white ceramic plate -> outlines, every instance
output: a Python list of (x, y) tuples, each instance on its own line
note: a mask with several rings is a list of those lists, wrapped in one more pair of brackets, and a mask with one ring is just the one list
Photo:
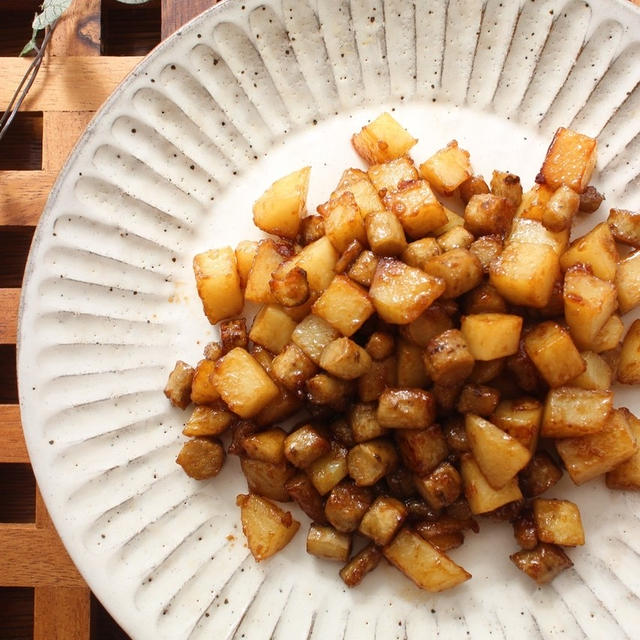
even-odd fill
[[(599, 162), (595, 182), (608, 196), (607, 204), (640, 208), (640, 11), (621, 2), (434, 0), (232, 0), (206, 12), (154, 51), (115, 93), (89, 127), (56, 184), (37, 231), (27, 269), (19, 333), (19, 373), (21, 406), (27, 441), (40, 488), (66, 546), (93, 590), (133, 638), (363, 639), (490, 637), (635, 638), (640, 627), (640, 527), (637, 496), (605, 491), (598, 481), (576, 490), (566, 479), (552, 493), (578, 502), (587, 532), (587, 546), (571, 551), (575, 567), (541, 590), (513, 567), (507, 556), (516, 548), (509, 527), (490, 524), (451, 555), (474, 574), (474, 579), (453, 591), (434, 596), (420, 591), (391, 567), (383, 566), (352, 592), (337, 579), (337, 566), (305, 555), (303, 533), (279, 556), (256, 566), (243, 543), (234, 496), (245, 489), (235, 458), (215, 481), (191, 482), (175, 464), (184, 414), (169, 407), (161, 389), (177, 357), (195, 362), (214, 332), (202, 314), (189, 263), (195, 252), (258, 235), (251, 225), (250, 204), (274, 179), (302, 165), (313, 165), (309, 206), (323, 201), (344, 167), (361, 165), (348, 140), (368, 119), (388, 108), (420, 141), (412, 155), (421, 160), (454, 137), (469, 150), (476, 170), (488, 176), (494, 167), (516, 171), (530, 186), (554, 129), (566, 124), (599, 138)], [(640, 409), (637, 397), (620, 390), (618, 402)]]

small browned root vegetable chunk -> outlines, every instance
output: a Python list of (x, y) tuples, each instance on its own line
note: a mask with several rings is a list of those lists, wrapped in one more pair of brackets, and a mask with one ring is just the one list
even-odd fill
[(447, 224), (447, 216), (442, 205), (434, 195), (428, 182), (424, 180), (409, 180), (401, 183), (397, 189), (386, 194), (383, 199), (385, 205), (397, 218), (407, 236), (414, 239), (419, 239)]
[(437, 243), (443, 253), (449, 251), (456, 249), (469, 249), (475, 238), (468, 230), (460, 226), (455, 226), (437, 238)]
[(389, 543), (393, 538), (407, 517), (407, 509), (402, 502), (394, 498), (386, 496), (379, 496), (368, 509), (364, 515), (360, 523), (359, 528), (360, 533), (368, 537), (377, 545), (383, 546)]
[(331, 451), (317, 459), (307, 467), (307, 472), (316, 490), (322, 495), (326, 494), (344, 478), (348, 475), (347, 458), (348, 449), (334, 441), (331, 445)]
[(223, 354), (227, 353), (236, 347), (247, 348), (248, 342), (248, 338), (245, 318), (236, 318), (220, 322), (220, 334)]
[(375, 331), (369, 338), (366, 344), (365, 349), (374, 360), (384, 360), (395, 353), (395, 339), (391, 333), (380, 331)]
[(476, 533), (480, 530), (478, 524), (469, 514), (468, 504), (466, 508), (467, 514), (463, 517), (455, 517), (448, 515), (442, 515), (433, 519), (428, 518), (415, 525), (415, 529), (424, 539), (429, 540), (435, 537), (471, 530)]
[(300, 523), (292, 518), (292, 514), (283, 510), (265, 498), (253, 494), (245, 495), (237, 495), (236, 502), (241, 510), (241, 519), (243, 531), (246, 537), (249, 549), (257, 562), (261, 561), (275, 554), (289, 543), (300, 527)]
[(533, 515), (536, 527), (537, 538), (542, 542), (555, 544), (563, 546), (576, 546), (583, 545), (585, 541), (584, 532), (578, 507), (572, 502), (564, 500), (535, 498), (533, 502)]
[(613, 469), (621, 463), (630, 458), (636, 451), (638, 446), (630, 429), (625, 413), (615, 409), (610, 414), (601, 431), (593, 434), (571, 438), (567, 438), (556, 441), (556, 448), (571, 478), (575, 484), (580, 485), (596, 477)]
[(623, 342), (617, 372), (617, 377), (618, 381), (624, 384), (636, 384), (640, 383), (640, 320), (635, 320), (631, 326)]
[(415, 180), (419, 177), (417, 170), (413, 161), (409, 156), (405, 155), (381, 164), (376, 164), (369, 167), (367, 173), (370, 180), (378, 193), (382, 192), (384, 193), (393, 191), (397, 189), (399, 183)]
[(533, 452), (536, 448), (543, 411), (543, 406), (539, 401), (528, 397), (503, 400), (496, 408), (495, 412), (490, 416), (490, 421)]
[(603, 222), (595, 227), (585, 235), (572, 242), (571, 246), (563, 253), (560, 260), (561, 268), (565, 271), (574, 265), (582, 265), (588, 267), (593, 275), (599, 278), (610, 282), (614, 280), (619, 257), (613, 236), (608, 225)]
[(324, 219), (321, 215), (312, 214), (302, 218), (300, 222), (300, 227), (298, 236), (298, 240), (301, 245), (305, 246), (321, 238), (325, 234)]
[(360, 377), (371, 367), (372, 363), (371, 358), (367, 352), (355, 342), (346, 337), (342, 337), (334, 340), (325, 347), (320, 358), (320, 366), (331, 374), (339, 378), (346, 380), (352, 380)]
[(295, 469), (285, 462), (273, 463), (242, 457), (240, 459), (242, 471), (247, 481), (249, 491), (273, 500), (284, 502), (289, 501), (290, 497), (285, 487), (286, 482), (294, 475)]
[(351, 269), (359, 255), (363, 252), (364, 248), (363, 244), (357, 240), (353, 239), (341, 254), (335, 266), (335, 270), (336, 274), (342, 274)]
[(419, 346), (406, 340), (399, 339), (395, 359), (396, 364), (395, 381), (379, 388), (370, 400), (374, 400), (378, 398), (386, 386), (396, 386), (414, 388), (426, 387), (430, 381), (425, 369), (423, 358), (423, 349)]
[(489, 187), (483, 178), (480, 176), (471, 175), (463, 182), (459, 186), (459, 194), (465, 204), (475, 195), (484, 194), (489, 193)]
[(307, 401), (313, 405), (327, 406), (339, 411), (345, 410), (349, 399), (353, 392), (353, 384), (351, 381), (342, 379), (323, 373), (319, 373), (306, 381), (305, 385)]
[(292, 343), (288, 343), (273, 360), (271, 365), (272, 375), (275, 379), (288, 389), (294, 391), (303, 387), (305, 382), (317, 372), (317, 367), (309, 357), (298, 347)]
[(448, 455), (447, 442), (439, 426), (434, 424), (426, 429), (418, 430), (411, 429), (407, 430), (399, 430), (395, 432), (395, 438), (398, 450), (404, 464), (418, 476), (426, 476), (438, 466)]
[(397, 429), (423, 429), (434, 423), (436, 410), (434, 397), (429, 392), (415, 388), (405, 388), (403, 389), (386, 389), (380, 397), (376, 414), (378, 422), (382, 427)]
[(371, 250), (364, 250), (358, 257), (350, 268), (348, 274), (351, 279), (365, 287), (369, 287), (372, 283), (377, 266), (378, 258)]
[(494, 360), (484, 361), (477, 360), (474, 364), (474, 367), (468, 379), (469, 383), (480, 384), (485, 384), (490, 382), (499, 377), (504, 370), (505, 362), (505, 358), (499, 358)]
[(495, 410), (500, 399), (500, 394), (498, 390), (494, 388), (486, 386), (474, 384), (468, 384), (463, 387), (458, 400), (457, 409), (459, 413), (473, 413), (485, 417), (490, 416)]
[(519, 473), (520, 484), (523, 494), (527, 497), (535, 497), (540, 495), (556, 484), (562, 476), (562, 470), (556, 464), (548, 453), (543, 451), (539, 451), (533, 457), (527, 466)]
[(235, 415), (229, 411), (221, 403), (216, 406), (196, 406), (185, 426), (183, 430), (183, 434), (190, 437), (197, 436), (216, 436), (222, 434), (237, 419)]
[[(469, 251), (475, 255), (480, 262), (484, 275), (488, 274), (493, 260), (499, 256), (503, 249), (503, 242), (501, 237), (497, 235), (483, 235), (475, 240), (469, 247)], [(503, 311), (507, 309), (499, 309), (495, 311)]]
[(550, 198), (543, 210), (541, 220), (545, 227), (551, 231), (559, 232), (570, 228), (574, 217), (578, 210), (580, 202), (580, 195), (575, 192), (567, 186), (561, 185)]
[(197, 437), (190, 440), (184, 444), (176, 459), (177, 464), (181, 466), (187, 475), (197, 480), (202, 480), (216, 476), (222, 468), (225, 458), (225, 452), (223, 446), (217, 439), (208, 437)]
[(470, 451), (470, 445), (468, 440), (463, 416), (452, 416), (446, 420), (443, 426), (443, 432), (445, 436), (447, 446), (450, 452), (457, 454)]
[(327, 524), (322, 496), (316, 490), (308, 476), (304, 472), (299, 472), (285, 482), (285, 487), (291, 497), (311, 520), (321, 524)]
[(350, 560), (340, 571), (340, 576), (344, 582), (349, 587), (354, 587), (361, 583), (365, 576), (377, 567), (382, 557), (382, 550), (373, 543), (367, 546)]
[(332, 527), (313, 523), (310, 527), (307, 537), (306, 548), (307, 552), (318, 557), (344, 562), (348, 560), (350, 554), (352, 541), (351, 534), (339, 532)]
[(326, 500), (325, 507), (325, 515), (330, 524), (338, 531), (348, 533), (356, 531), (365, 513), (374, 499), (373, 491), (367, 487), (360, 487), (347, 480), (343, 480), (331, 490)]
[(461, 330), (470, 352), (474, 359), (486, 361), (508, 356), (517, 353), (519, 344), (523, 321), (522, 317), (514, 315), (499, 313), (481, 313), (477, 314), (464, 316), (461, 321)]
[(539, 543), (536, 547), (530, 550), (522, 550), (511, 555), (510, 558), (515, 565), (522, 571), (539, 584), (545, 584), (550, 582), (561, 572), (573, 566), (573, 563), (562, 549), (552, 544), (543, 543)]
[(392, 442), (382, 438), (358, 444), (349, 451), (347, 458), (348, 473), (358, 486), (373, 486), (387, 474), (395, 469), (398, 463), (398, 455)]
[(384, 557), (421, 588), (431, 592), (438, 592), (452, 587), (469, 579), (471, 575), (428, 542), (408, 528), (403, 528), (393, 541), (383, 549)]
[(223, 354), (222, 350), (222, 346), (220, 342), (214, 342), (210, 342), (205, 345), (203, 352), (204, 357), (208, 360), (215, 361), (220, 358)]
[(453, 322), (450, 316), (439, 302), (436, 302), (423, 312), (420, 316), (410, 323), (400, 327), (400, 334), (407, 340), (421, 347), (426, 347), (431, 339), (439, 335), (449, 329), (453, 328)]
[(517, 205), (513, 205), (508, 198), (492, 194), (480, 194), (472, 197), (466, 205), (464, 214), (465, 226), (473, 235), (478, 236), (493, 234), (502, 235), (506, 234), (509, 229)]
[(275, 300), (270, 288), (270, 282), (272, 275), (284, 261), (292, 256), (294, 252), (293, 247), (288, 241), (279, 241), (269, 238), (259, 242), (257, 250), (247, 277), (244, 296), (246, 301), (264, 304), (274, 304)]
[(305, 303), (309, 298), (310, 294), (310, 290), (306, 272), (299, 267), (287, 268), (288, 269), (278, 268), (273, 273), (269, 285), (272, 294), (276, 302), (285, 307), (294, 307)]
[(640, 248), (640, 213), (634, 213), (628, 210), (616, 209), (611, 208), (607, 223), (616, 241), (629, 245), (635, 248)]
[(279, 353), (285, 346), (288, 342), (296, 326), (296, 322), (284, 312), (283, 308), (273, 305), (265, 305), (259, 311), (254, 320), (250, 331), (249, 336), (253, 342), (267, 349), (273, 353)]
[(290, 463), (299, 468), (305, 468), (320, 457), (331, 451), (331, 444), (329, 439), (318, 429), (310, 424), (305, 424), (292, 432), (284, 439), (284, 454)]
[(352, 144), (357, 153), (369, 164), (375, 164), (385, 162), (404, 155), (416, 144), (417, 140), (410, 135), (389, 113), (385, 112), (368, 125), (362, 128), (360, 132), (352, 136)]
[(354, 403), (349, 411), (349, 423), (353, 436), (354, 443), (364, 442), (387, 434), (387, 429), (380, 424), (376, 415), (376, 406), (372, 403)]
[(215, 402), (221, 397), (215, 385), (215, 362), (203, 358), (197, 365), (191, 383), (191, 401), (197, 404), (210, 404)]
[(462, 332), (457, 329), (450, 329), (430, 340), (424, 353), (424, 365), (429, 376), (437, 383), (448, 386), (452, 386), (465, 380), (472, 372), (475, 360), (470, 351)]
[(514, 536), (518, 544), (522, 549), (531, 550), (537, 546), (538, 542), (537, 531), (532, 512), (529, 508), (520, 512), (513, 522)]
[(465, 150), (460, 148), (456, 140), (452, 140), (446, 147), (438, 151), (422, 164), (420, 166), (420, 173), (440, 194), (450, 195), (471, 176), (470, 154)]
[(466, 249), (459, 248), (450, 250), (429, 259), (424, 266), (424, 271), (432, 276), (441, 280), (446, 285), (442, 297), (448, 299), (455, 298), (472, 289), (482, 281), (483, 273), (482, 266), (477, 256)]
[(363, 218), (352, 193), (347, 190), (337, 198), (329, 201), (324, 212), (325, 218), (325, 234), (338, 252), (342, 253), (354, 239), (363, 244), (367, 238)]
[(396, 386), (399, 381), (398, 379), (400, 363), (394, 355), (381, 361), (373, 361), (371, 366), (366, 373), (357, 380), (357, 392), (359, 400), (363, 402), (371, 402), (377, 400), (385, 388)]
[(247, 457), (252, 459), (275, 464), (282, 464), (285, 460), (285, 439), (288, 435), (280, 428), (273, 428), (245, 437), (241, 442), (243, 450)]
[(415, 483), (416, 487), (421, 496), (435, 509), (441, 509), (451, 504), (457, 500), (462, 491), (462, 481), (460, 475), (453, 465), (447, 462), (442, 462), (435, 470), (425, 477), (415, 477)]
[(604, 195), (600, 193), (590, 184), (580, 195), (580, 199), (579, 210), (584, 213), (594, 213), (599, 207), (604, 199)]
[(558, 438), (580, 436), (598, 432), (602, 429), (613, 407), (613, 393), (609, 391), (587, 390), (574, 387), (560, 387), (550, 391), (546, 400), (540, 433), (542, 437)]
[(195, 370), (183, 361), (178, 360), (169, 376), (164, 392), (165, 396), (169, 399), (172, 405), (184, 410), (191, 402), (191, 388)]
[(404, 231), (402, 226), (396, 215), (389, 211), (384, 210), (368, 214), (365, 221), (366, 229), (366, 239), (371, 249), (376, 256), (397, 256), (403, 253), (407, 247), (407, 243)]
[(582, 193), (588, 184), (596, 162), (596, 140), (567, 128), (560, 127), (556, 132), (549, 148), (542, 166), (541, 173), (542, 181), (554, 190), (565, 184), (577, 193)]
[(410, 266), (422, 269), (428, 260), (432, 257), (441, 253), (440, 248), (435, 238), (427, 237), (409, 243), (407, 247), (401, 256), (401, 260)]
[[(606, 484), (611, 489), (640, 490), (640, 450), (637, 450), (632, 456), (617, 466), (606, 474)], [(640, 443), (640, 420), (626, 408), (621, 408), (620, 411), (625, 415), (630, 429), (637, 443)]]

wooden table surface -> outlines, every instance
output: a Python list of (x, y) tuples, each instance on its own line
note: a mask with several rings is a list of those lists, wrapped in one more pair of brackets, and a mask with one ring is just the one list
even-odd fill
[[(0, 143), (0, 333), (0, 640), (118, 640), (128, 638), (93, 596), (64, 550), (38, 493), (22, 435), (15, 368), (16, 319), (24, 267), (33, 233), (50, 189), (67, 156), (94, 113), (124, 77), (148, 51), (192, 17), (214, 4), (217, 0), (152, 0), (142, 5), (126, 5), (113, 0), (76, 0), (54, 32), (50, 48), (37, 80), (7, 136)], [(0, 112), (8, 103), (30, 61), (16, 56), (29, 37), (34, 12), (42, 0), (0, 0)]]

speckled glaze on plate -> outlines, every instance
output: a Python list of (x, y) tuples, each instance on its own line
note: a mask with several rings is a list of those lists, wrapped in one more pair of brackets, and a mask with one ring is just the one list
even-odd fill
[[(185, 413), (170, 408), (161, 390), (177, 357), (195, 362), (214, 333), (201, 312), (189, 263), (197, 251), (260, 235), (251, 226), (251, 203), (275, 178), (303, 165), (313, 165), (308, 205), (322, 202), (345, 166), (362, 166), (349, 144), (349, 135), (386, 108), (420, 140), (412, 155), (421, 160), (453, 138), (470, 151), (475, 170), (488, 176), (493, 168), (513, 170), (530, 186), (555, 128), (566, 124), (599, 138), (599, 160), (594, 182), (608, 195), (607, 205), (640, 208), (640, 10), (617, 1), (375, 0), (228, 0), (200, 16), (152, 52), (115, 93), (93, 121), (57, 181), (38, 227), (28, 264), (19, 327), (19, 380), (23, 424), (37, 479), (61, 537), (91, 588), (134, 639), (233, 638), (388, 640), (395, 638), (637, 638), (640, 627), (640, 500), (632, 494), (607, 492), (598, 480), (576, 490), (566, 479), (551, 492), (579, 503), (588, 544), (571, 552), (575, 567), (541, 590), (514, 568), (507, 557), (516, 547), (509, 527), (488, 522), (451, 556), (474, 575), (472, 581), (439, 596), (422, 592), (391, 567), (382, 566), (351, 592), (337, 578), (338, 566), (305, 555), (303, 532), (278, 556), (257, 566), (244, 546), (234, 497), (246, 489), (235, 458), (213, 482), (191, 482), (175, 464)], [(619, 389), (617, 404), (640, 410), (637, 395)]]

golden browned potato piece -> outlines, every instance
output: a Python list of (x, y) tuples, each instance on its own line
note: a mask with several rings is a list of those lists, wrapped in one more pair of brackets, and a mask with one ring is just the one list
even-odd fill
[(241, 519), (243, 531), (247, 539), (247, 545), (256, 561), (260, 562), (278, 552), (289, 543), (299, 529), (300, 523), (293, 519), (292, 514), (283, 510), (265, 498), (251, 494), (247, 495), (240, 494), (236, 499), (236, 503), (241, 509)]
[[(359, 169), (350, 168), (344, 171), (340, 181), (336, 189), (331, 195), (332, 199), (337, 198), (345, 192), (348, 191), (352, 193), (364, 219), (369, 212), (382, 210), (383, 206), (378, 194), (377, 190), (371, 182), (366, 172)], [(319, 212), (322, 213), (326, 205), (322, 205), (318, 207)]]
[(451, 386), (462, 382), (471, 374), (475, 361), (461, 331), (457, 329), (450, 329), (431, 339), (424, 352), (424, 364), (427, 372), (431, 379), (442, 385)]
[(341, 254), (336, 263), (335, 268), (336, 274), (342, 274), (350, 270), (353, 265), (364, 249), (364, 245), (357, 240), (352, 240)]
[(368, 509), (364, 515), (359, 525), (359, 532), (368, 537), (377, 545), (383, 546), (390, 543), (396, 533), (402, 525), (406, 518), (408, 513), (407, 509), (402, 502), (392, 497), (386, 496), (379, 496)]
[(253, 205), (253, 219), (256, 226), (266, 232), (293, 240), (297, 236), (300, 226), (301, 216), (305, 208), (309, 181), (310, 167), (305, 167), (275, 181)]
[(284, 446), (287, 433), (280, 428), (276, 427), (257, 433), (249, 435), (242, 439), (241, 445), (247, 457), (256, 460), (277, 464), (283, 463), (285, 460)]
[(317, 367), (313, 362), (299, 347), (292, 343), (290, 343), (273, 359), (271, 367), (273, 378), (290, 390), (294, 391), (301, 388), (305, 383), (309, 379), (317, 372)]
[(539, 450), (533, 457), (525, 469), (520, 472), (520, 485), (525, 496), (528, 497), (534, 497), (540, 495), (556, 484), (562, 476), (562, 471), (556, 464), (548, 453)]
[(313, 523), (309, 530), (307, 538), (306, 549), (309, 554), (326, 559), (344, 562), (348, 560), (350, 554), (352, 541), (351, 534), (339, 532), (332, 527)]
[(284, 442), (284, 454), (290, 463), (299, 468), (306, 468), (317, 459), (331, 451), (331, 444), (328, 438), (315, 427), (310, 424), (306, 424), (292, 432), (287, 436)]
[(351, 406), (348, 413), (349, 423), (353, 436), (354, 443), (364, 442), (387, 434), (388, 430), (379, 423), (376, 414), (376, 406), (372, 403), (356, 403)]
[(564, 184), (577, 193), (582, 193), (588, 184), (596, 163), (596, 140), (567, 128), (560, 127), (556, 132), (544, 160), (540, 174), (543, 182), (554, 191)]
[(505, 198), (508, 202), (514, 213), (520, 205), (522, 200), (523, 192), (520, 177), (512, 173), (494, 170), (492, 174), (491, 185), (491, 193), (499, 197)]
[(176, 459), (177, 464), (181, 466), (187, 475), (197, 480), (203, 480), (216, 476), (221, 470), (225, 460), (225, 452), (223, 446), (216, 438), (206, 437), (197, 437), (190, 440), (184, 444)]
[(245, 297), (247, 301), (265, 304), (274, 304), (276, 300), (270, 288), (270, 283), (272, 275), (282, 263), (293, 255), (293, 248), (291, 244), (285, 241), (277, 241), (269, 238), (259, 242), (256, 253), (247, 277), (245, 292)]
[(357, 153), (369, 164), (379, 164), (405, 155), (417, 142), (389, 113), (385, 112), (363, 128), (360, 132), (352, 136), (352, 144)]
[(421, 238), (445, 225), (448, 219), (442, 204), (438, 201), (431, 189), (428, 182), (424, 180), (411, 180), (400, 184), (396, 190), (387, 193), (382, 200), (384, 204), (399, 220), (406, 234), (410, 237), (416, 239)]
[(296, 322), (285, 313), (282, 308), (274, 305), (265, 305), (260, 310), (255, 317), (248, 337), (255, 343), (267, 349), (273, 353), (277, 353), (281, 351), (288, 342), (296, 326)]
[(517, 567), (539, 584), (545, 584), (550, 582), (561, 572), (573, 566), (572, 562), (563, 550), (555, 545), (543, 543), (539, 543), (534, 549), (528, 550), (522, 550), (511, 555), (510, 558)]
[(346, 337), (342, 337), (334, 340), (326, 346), (321, 355), (320, 360), (320, 366), (332, 375), (345, 380), (352, 380), (360, 377), (372, 366), (372, 360), (368, 353), (355, 342)]
[(466, 205), (464, 214), (465, 226), (474, 236), (479, 236), (495, 234), (501, 236), (505, 235), (509, 231), (515, 210), (515, 208), (508, 198), (492, 194), (479, 194), (472, 197)]
[(194, 377), (195, 371), (192, 367), (182, 361), (178, 360), (169, 376), (167, 383), (164, 390), (164, 394), (170, 401), (173, 406), (184, 409), (191, 403), (191, 396), (192, 382)]
[(340, 571), (340, 577), (348, 587), (354, 587), (361, 583), (366, 575), (377, 567), (382, 557), (382, 550), (373, 543), (367, 546), (350, 560)]
[(468, 151), (460, 148), (456, 140), (452, 140), (446, 147), (438, 151), (427, 160), (420, 165), (420, 173), (436, 191), (445, 195), (450, 195), (472, 175)]
[(201, 436), (216, 436), (226, 431), (236, 418), (234, 414), (227, 410), (221, 403), (219, 406), (196, 406), (192, 414), (186, 424), (183, 430), (183, 434), (190, 437)]
[(398, 451), (404, 464), (418, 476), (425, 476), (432, 472), (448, 455), (447, 441), (442, 431), (438, 425), (434, 424), (426, 429), (420, 430), (399, 430), (394, 433)]
[(348, 473), (358, 486), (372, 486), (398, 465), (398, 455), (392, 441), (381, 438), (358, 444), (349, 451), (347, 458)]
[(618, 381), (624, 384), (636, 384), (640, 383), (640, 319), (633, 322), (626, 335), (623, 342), (618, 367), (617, 376)]
[(604, 195), (600, 193), (592, 185), (588, 185), (580, 195), (580, 201), (579, 210), (584, 213), (594, 213), (599, 207), (604, 199)]
[(347, 191), (338, 198), (329, 202), (326, 208), (325, 219), (325, 233), (337, 251), (341, 253), (347, 248), (352, 241), (356, 240), (362, 244), (366, 244), (367, 236), (363, 218), (352, 193)]
[(421, 270), (406, 265), (401, 261), (391, 258), (383, 258), (379, 260), (369, 294), (376, 310), (382, 319), (388, 322), (396, 324), (408, 324), (414, 320), (420, 315), (439, 297), (444, 293), (445, 285), (441, 279), (427, 274)]
[(533, 519), (533, 515), (530, 509), (525, 509), (517, 516), (513, 522), (514, 536), (518, 544), (522, 549), (531, 550), (537, 546), (538, 542), (535, 523)]
[(197, 404), (211, 404), (221, 397), (216, 387), (214, 378), (216, 363), (207, 359), (202, 359), (196, 367), (191, 384), (191, 401)]
[(400, 328), (400, 333), (403, 338), (421, 347), (426, 347), (430, 340), (447, 330), (453, 328), (453, 322), (451, 318), (440, 304), (436, 302), (427, 309), (414, 321)]
[(316, 364), (320, 364), (320, 358), (325, 347), (331, 342), (339, 337), (340, 333), (325, 320), (319, 316), (310, 314), (300, 321), (294, 330), (291, 336), (291, 340), (295, 344)]
[(492, 423), (520, 442), (533, 453), (536, 449), (543, 410), (542, 404), (533, 398), (522, 397), (513, 399), (506, 399), (500, 402), (490, 419)]
[(459, 185), (459, 194), (465, 204), (475, 195), (484, 194), (489, 193), (489, 187), (484, 179), (480, 176), (472, 175)]
[[(640, 450), (637, 450), (631, 457), (617, 466), (606, 474), (606, 481), (607, 487), (611, 489), (640, 490)], [(625, 407), (619, 410), (625, 415), (630, 429), (637, 442), (640, 443), (640, 420)]]
[(305, 246), (319, 239), (325, 234), (324, 217), (321, 215), (312, 214), (302, 218), (298, 237), (298, 241), (301, 245)]
[(415, 484), (418, 491), (423, 498), (427, 501), (429, 505), (435, 509), (441, 509), (451, 504), (457, 500), (462, 491), (462, 482), (459, 472), (448, 462), (443, 462), (433, 471), (428, 476), (415, 478)]
[(579, 510), (576, 504), (567, 500), (547, 499), (535, 498), (533, 502), (533, 514), (538, 538), (541, 542), (555, 544), (563, 546), (575, 546), (584, 545), (585, 537)]
[(235, 347), (247, 348), (248, 344), (248, 337), (246, 327), (246, 319), (242, 317), (227, 320), (220, 322), (219, 326), (220, 332), (220, 338), (223, 354), (227, 353)]
[(365, 287), (369, 287), (371, 285), (377, 266), (378, 258), (371, 250), (364, 250), (358, 257), (347, 273), (351, 279)]
[(348, 475), (347, 458), (348, 452), (346, 448), (334, 441), (331, 443), (331, 451), (323, 455), (310, 464), (307, 468), (307, 472), (316, 490), (322, 495), (326, 494), (344, 478)]
[(352, 381), (335, 377), (325, 373), (320, 373), (308, 379), (305, 384), (306, 394), (307, 401), (313, 405), (325, 405), (338, 411), (342, 411), (346, 409), (348, 401), (353, 394), (354, 389), (354, 385)]
[(195, 255), (193, 262), (193, 267), (198, 293), (202, 301), (204, 312), (212, 325), (219, 321), (240, 314), (244, 305), (244, 299), (237, 264), (235, 252), (229, 247), (211, 250)]
[(365, 347), (366, 350), (374, 360), (383, 360), (394, 354), (396, 346), (394, 336), (390, 333), (382, 331), (375, 331), (369, 338)]
[(560, 387), (550, 391), (546, 399), (540, 435), (544, 437), (560, 438), (580, 436), (598, 432), (603, 428), (613, 407), (613, 395), (612, 391), (587, 390), (575, 387)]
[(381, 195), (396, 190), (400, 182), (406, 182), (414, 180), (420, 177), (412, 159), (408, 156), (403, 156), (384, 163), (373, 165), (368, 168), (368, 177), (378, 193), (382, 192)]
[(620, 261), (616, 275), (615, 283), (618, 295), (619, 311), (624, 314), (637, 307), (640, 303), (640, 251), (635, 251)]
[(607, 223), (603, 222), (595, 227), (585, 235), (575, 240), (560, 258), (561, 268), (565, 271), (575, 265), (583, 265), (589, 267), (593, 275), (603, 280), (611, 282), (615, 279), (619, 257), (614, 238)]
[(386, 559), (421, 588), (431, 592), (437, 592), (451, 588), (471, 578), (471, 574), (458, 565), (428, 542), (405, 526), (390, 544), (383, 548), (383, 552)]
[(455, 226), (444, 233), (437, 238), (437, 243), (442, 253), (456, 249), (469, 249), (475, 239), (474, 235), (462, 226)]
[(295, 473), (295, 469), (285, 462), (274, 463), (251, 459), (246, 457), (240, 457), (242, 471), (247, 481), (249, 492), (254, 493), (276, 501), (286, 502), (291, 499), (285, 486), (287, 482)]
[(365, 513), (374, 499), (373, 492), (367, 487), (360, 487), (347, 480), (343, 480), (330, 491), (325, 504), (325, 515), (330, 524), (338, 531), (345, 533), (350, 533), (356, 531)]
[(580, 354), (585, 364), (586, 368), (584, 372), (569, 382), (569, 386), (577, 387), (589, 390), (599, 390), (603, 391), (611, 388), (613, 380), (613, 371), (605, 359), (598, 354), (591, 351), (584, 351)]
[(640, 248), (640, 213), (635, 213), (627, 210), (617, 209), (611, 209), (607, 223), (616, 241), (629, 245), (635, 248)]
[(313, 485), (309, 477), (303, 472), (299, 472), (285, 482), (285, 487), (291, 497), (311, 520), (320, 524), (327, 524), (322, 497), (320, 495)]
[(431, 258), (424, 266), (425, 272), (441, 280), (445, 285), (445, 290), (442, 294), (443, 298), (455, 298), (472, 289), (482, 281), (483, 273), (481, 264), (477, 256), (466, 249), (459, 248), (451, 250)]
[(399, 366), (396, 359), (393, 355), (381, 361), (374, 360), (371, 366), (366, 373), (357, 380), (357, 389), (358, 399), (362, 402), (371, 402), (377, 399), (386, 387), (391, 387), (396, 386), (398, 378), (397, 373)]
[(244, 291), (252, 264), (258, 249), (258, 241), (244, 240), (236, 245), (235, 253), (238, 273), (239, 275), (241, 287)]
[(436, 413), (435, 400), (430, 392), (417, 388), (398, 388), (394, 389), (388, 388), (380, 396), (376, 415), (378, 423), (383, 427), (395, 429), (425, 429), (434, 422)]
[(573, 219), (579, 208), (580, 202), (580, 195), (575, 192), (567, 186), (561, 185), (552, 195), (543, 211), (541, 220), (545, 227), (551, 231), (561, 231), (571, 228)]
[[(426, 372), (423, 361), (423, 350), (420, 346), (406, 340), (400, 339), (397, 346), (396, 355), (397, 374), (396, 379), (397, 385), (401, 387), (424, 387), (429, 383), (429, 378)], [(388, 384), (379, 389), (379, 393), (370, 398), (371, 401), (377, 399), (384, 389), (385, 386), (396, 386), (393, 384)]]
[(333, 246), (330, 240), (325, 236), (307, 245), (296, 255), (292, 258), (291, 263), (305, 271), (307, 275), (307, 279), (312, 292), (322, 292), (329, 285), (335, 274), (335, 267), (339, 257), (339, 253)]
[(544, 226), (540, 220), (521, 217), (521, 218), (516, 217), (513, 221), (508, 237), (506, 239), (506, 244), (519, 243), (546, 245), (554, 251), (559, 256), (563, 253), (569, 244), (570, 230), (566, 229), (559, 231), (552, 231)]
[(488, 313), (506, 314), (507, 310), (507, 305), (504, 299), (493, 286), (486, 282), (485, 281), (467, 293), (464, 297), (464, 303), (463, 310), (466, 315), (474, 315)]
[(457, 410), (462, 414), (471, 413), (484, 417), (490, 416), (495, 411), (500, 399), (500, 393), (497, 389), (487, 386), (475, 384), (466, 384), (463, 388), (460, 394), (457, 405)]
[(482, 313), (464, 316), (461, 320), (461, 331), (470, 352), (474, 359), (486, 361), (500, 358), (517, 353), (523, 321), (522, 317), (514, 315), (498, 313)]
[(407, 247), (407, 242), (404, 231), (401, 224), (396, 215), (389, 211), (384, 210), (368, 214), (365, 220), (367, 239), (369, 245), (374, 254), (378, 256), (397, 256), (403, 253)]
[(269, 285), (272, 295), (277, 303), (287, 308), (294, 307), (304, 304), (310, 298), (310, 290), (306, 272), (301, 268), (296, 266), (289, 268), (287, 264), (279, 266), (272, 274)]

